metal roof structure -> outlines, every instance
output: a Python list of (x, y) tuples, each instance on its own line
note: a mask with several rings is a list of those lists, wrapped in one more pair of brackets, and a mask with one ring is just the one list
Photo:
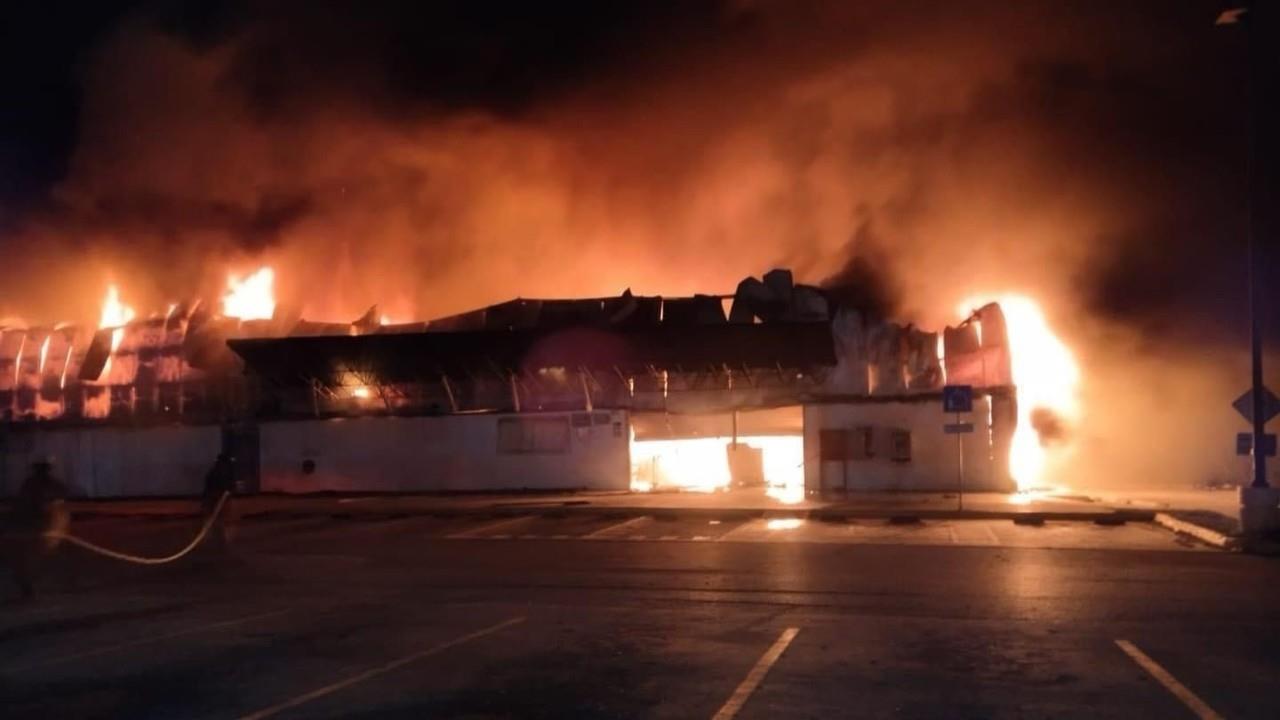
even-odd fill
[(230, 340), (229, 344), (252, 372), (278, 385), (343, 385), (345, 375), (355, 372), (376, 378), (384, 384), (435, 380), (444, 377), (463, 379), (481, 376), (526, 374), (553, 368), (637, 374), (663, 370), (693, 372), (709, 369), (766, 370), (833, 366), (837, 361), (829, 322), (739, 324), (722, 322), (714, 324), (617, 327), (580, 326), (507, 330), (439, 331), (349, 336), (295, 337)]

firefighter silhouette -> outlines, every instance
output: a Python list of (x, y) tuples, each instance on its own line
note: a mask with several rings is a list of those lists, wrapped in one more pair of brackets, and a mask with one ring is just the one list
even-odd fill
[(52, 457), (33, 463), (29, 474), (21, 486), (6, 520), (3, 534), (7, 560), (22, 599), (31, 599), (35, 592), (35, 583), (49, 557), (61, 542), (57, 534), (65, 532), (69, 524), (69, 515), (65, 502), (67, 488), (56, 476)]

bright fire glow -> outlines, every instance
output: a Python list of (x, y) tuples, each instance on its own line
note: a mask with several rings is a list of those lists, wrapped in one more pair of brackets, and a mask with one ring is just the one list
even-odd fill
[(72, 358), (73, 345), (68, 343), (67, 351), (65, 356), (61, 374), (59, 386), (61, 388), (65, 388), (66, 384), (67, 372), (70, 366)]
[(800, 518), (776, 518), (766, 521), (766, 527), (769, 530), (792, 530), (798, 528), (803, 525), (804, 521)]
[(13, 382), (16, 387), (20, 379), (22, 357), (26, 342), (26, 336), (24, 335), (20, 340), (18, 349), (15, 356), (14, 367)]
[[(632, 489), (638, 491), (673, 489), (700, 492), (712, 492), (729, 489), (731, 478), (727, 448), (733, 438), (719, 437), (666, 440), (633, 440), (631, 448), (632, 464)], [(796, 503), (803, 500), (803, 439), (799, 436), (739, 436), (738, 444), (760, 449), (766, 494), (784, 503)]]
[(371, 395), (371, 390), (366, 386), (363, 385), (355, 387), (352, 391), (352, 396), (361, 399), (368, 399)]
[(101, 310), (99, 328), (120, 328), (132, 320), (136, 315), (134, 309), (121, 302), (118, 287), (113, 284), (108, 286)]
[(274, 271), (269, 267), (263, 267), (245, 278), (239, 278), (233, 275), (228, 275), (228, 289), (222, 299), (223, 316), (244, 320), (269, 319), (273, 317), (276, 304), (274, 293)]
[(39, 353), (38, 375), (43, 376), (45, 366), (50, 343), (52, 335), (47, 335), (42, 342)]
[(1038, 304), (1029, 298), (1019, 295), (1005, 295), (996, 297), (970, 298), (959, 307), (960, 316), (967, 317), (976, 309), (990, 302), (997, 302), (1004, 314), (1009, 344), (1012, 379), (1017, 391), (1017, 423), (1013, 435), (1009, 458), (1010, 471), (1019, 489), (1024, 491), (1045, 486), (1048, 453), (1032, 423), (1032, 415), (1037, 409), (1048, 410), (1070, 423), (1078, 420), (1080, 414), (1079, 397), (1080, 370), (1072, 352), (1052, 330)]
[(109, 377), (112, 361), (123, 340), (124, 334), (124, 326), (135, 318), (136, 312), (130, 307), (121, 302), (118, 287), (113, 284), (108, 286), (107, 293), (104, 299), (100, 317), (99, 327), (103, 329), (112, 328), (110, 351), (99, 376), (99, 380)]

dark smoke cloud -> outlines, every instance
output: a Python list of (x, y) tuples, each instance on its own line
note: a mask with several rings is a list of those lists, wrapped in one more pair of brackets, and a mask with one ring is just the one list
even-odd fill
[(852, 239), (844, 249), (845, 263), (840, 269), (820, 283), (827, 297), (836, 307), (858, 310), (867, 321), (877, 322), (894, 319), (902, 302), (899, 289), (885, 270), (893, 264), (881, 241), (876, 237), (869, 221), (865, 220), (858, 227)]
[[(519, 3), (181, 2), (143, 5), (109, 30), (82, 61), (81, 129), (66, 177), (8, 246), (48, 243), (91, 249), (112, 272), (133, 275), (162, 267), (161, 292), (179, 293), (195, 279), (173, 275), (174, 256), (195, 267), (265, 256), (291, 263), (281, 278), (314, 290), (304, 273), (322, 273), (340, 298), (323, 311), (352, 312), (390, 289), (425, 315), (521, 293), (601, 292), (639, 283), (667, 292), (731, 288), (737, 276), (785, 262), (816, 282), (849, 262), (876, 270), (900, 294), (900, 313), (928, 315), (937, 307), (932, 275), (950, 271), (972, 285), (1037, 284), (1043, 264), (1047, 294), (1070, 289), (1090, 310), (1140, 325), (1239, 294), (1226, 269), (1242, 235), (1241, 123), (1242, 85), (1227, 81), (1244, 66), (1237, 40), (1211, 26), (1218, 3), (1125, 2), (1067, 7), (1053, 2), (901, 3), (763, 2)], [(849, 261), (848, 250), (863, 227), (875, 227), (880, 255)]]

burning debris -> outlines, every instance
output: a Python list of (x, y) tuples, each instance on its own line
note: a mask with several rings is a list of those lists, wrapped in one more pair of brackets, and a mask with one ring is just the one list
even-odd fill
[(112, 282), (106, 289), (96, 330), (68, 324), (33, 328), (9, 319), (0, 328), (0, 405), (5, 420), (102, 420), (116, 415), (215, 419), (228, 416), (236, 393), (230, 389), (243, 365), (226, 346), (227, 339), (249, 337), (277, 337), (295, 334), (351, 334), (359, 332), (393, 330), (365, 321), (342, 324), (316, 324), (278, 312), (274, 288), (274, 270), (266, 266), (246, 276), (228, 275), (227, 291), (219, 300), (220, 313), (211, 313), (203, 302), (171, 303), (164, 310), (143, 318), (123, 300), (120, 287)]
[[(709, 414), (818, 402), (873, 400), (898, 402), (937, 396), (944, 384), (969, 384), (989, 398), (1018, 396), (1017, 403), (988, 401), (990, 412), (1016, 412), (1016, 429), (1007, 455), (1019, 487), (1034, 487), (1046, 469), (1046, 445), (1066, 438), (1079, 413), (1075, 389), (1080, 375), (1069, 350), (1053, 335), (1033, 301), (1012, 295), (964, 305), (961, 323), (934, 333), (880, 318), (881, 306), (850, 301), (866, 294), (797, 284), (788, 270), (777, 270), (740, 282), (733, 296), (662, 297), (633, 295), (574, 300), (521, 298), (429, 322), (395, 323), (376, 306), (347, 323), (313, 322), (275, 301), (275, 271), (265, 267), (246, 275), (229, 275), (226, 290), (215, 306), (200, 302), (176, 303), (143, 319), (124, 301), (118, 285), (107, 287), (96, 331), (75, 326), (5, 327), (0, 334), (0, 404), (7, 420), (88, 420), (173, 417), (194, 421), (243, 417), (252, 410), (243, 375), (245, 360), (276, 391), (272, 413), (313, 415), (388, 412), (414, 414), (548, 410), (587, 407), (625, 408), (637, 413)], [(695, 485), (705, 488), (725, 487), (732, 473), (725, 447), (753, 447), (771, 476), (799, 478), (789, 459), (802, 452), (798, 436), (740, 435), (714, 434), (675, 453), (660, 437), (636, 442), (638, 459), (647, 457), (650, 487), (691, 475), (677, 468), (697, 468)], [(295, 397), (287, 389), (300, 382), (304, 393)]]

